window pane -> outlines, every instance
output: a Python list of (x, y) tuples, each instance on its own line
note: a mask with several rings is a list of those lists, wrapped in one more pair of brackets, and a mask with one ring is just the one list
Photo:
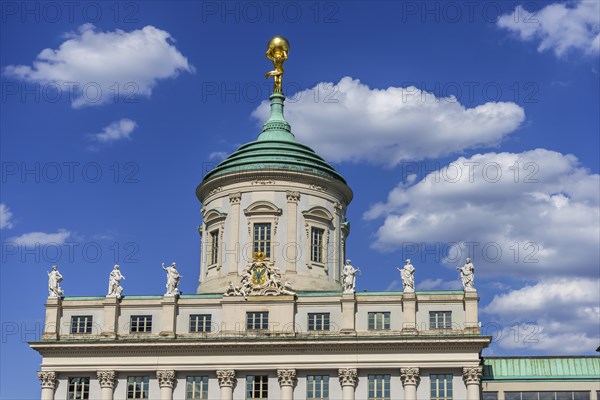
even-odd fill
[[(538, 400), (538, 392), (522, 392), (521, 395), (521, 399), (524, 400)], [(570, 400), (570, 397), (569, 398)]]
[(498, 400), (498, 392), (483, 392), (483, 400)]
[(505, 400), (521, 400), (521, 393), (519, 392), (505, 392)]
[[(573, 399), (576, 400), (589, 400), (590, 398), (590, 391), (581, 391), (579, 392), (573, 392)], [(600, 400), (600, 398), (598, 399)]]

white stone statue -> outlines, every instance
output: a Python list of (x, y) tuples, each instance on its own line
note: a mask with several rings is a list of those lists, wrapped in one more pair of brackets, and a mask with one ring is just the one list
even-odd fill
[(462, 267), (457, 267), (457, 270), (459, 270), (463, 286), (465, 291), (475, 291), (474, 284), (474, 267), (472, 263), (470, 258), (466, 258), (466, 264)]
[(123, 288), (120, 284), (121, 280), (124, 280), (125, 278), (121, 273), (119, 269), (119, 265), (115, 265), (109, 276), (109, 284), (107, 297), (115, 297), (120, 299), (122, 294)]
[(401, 280), (402, 278), (403, 288), (404, 292), (414, 292), (415, 289), (414, 284), (414, 277), (415, 267), (411, 264), (411, 260), (407, 259), (403, 268), (402, 269), (398, 268), (396, 269), (400, 272)]
[(356, 276), (360, 271), (359, 269), (355, 269), (351, 264), (351, 259), (347, 259), (342, 271), (343, 279), (343, 293), (355, 293)]
[(48, 275), (48, 283), (49, 297), (54, 298), (61, 297), (64, 292), (61, 288), (59, 283), (63, 281), (63, 277), (58, 270), (56, 265), (52, 266), (52, 271), (47, 273)]
[(170, 266), (166, 267), (164, 263), (162, 263), (162, 267), (167, 273), (167, 281), (166, 285), (167, 291), (165, 294), (167, 296), (175, 296), (179, 294), (179, 290), (178, 287), (180, 282), (181, 276), (178, 272), (176, 268), (176, 264), (174, 261)]

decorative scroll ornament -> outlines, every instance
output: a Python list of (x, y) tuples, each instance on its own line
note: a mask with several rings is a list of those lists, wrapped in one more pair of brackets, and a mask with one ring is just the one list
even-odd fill
[(282, 283), (282, 278), (280, 269), (275, 267), (273, 262), (265, 262), (265, 252), (259, 251), (253, 255), (254, 260), (243, 270), (241, 281), (239, 286), (235, 286), (230, 282), (227, 290), (224, 295), (227, 296), (243, 296), (246, 300), (248, 296), (289, 295), (296, 295), (289, 281)]
[(217, 370), (216, 372), (219, 386), (222, 387), (233, 387), (237, 384), (237, 379), (235, 377), (235, 370)]
[(280, 386), (290, 386), (295, 387), (297, 383), (297, 381), (296, 370), (292, 369), (285, 369), (281, 370), (277, 370), (278, 381)]
[(343, 369), (339, 369), (338, 373), (339, 375), (339, 381), (341, 386), (352, 386), (356, 387), (358, 382), (358, 380), (357, 369), (354, 369), (347, 368)]
[(101, 388), (114, 388), (116, 381), (116, 372), (111, 370), (99, 370), (101, 371), (97, 371), (97, 377)]
[(463, 368), (463, 379), (466, 385), (470, 385), (474, 384), (479, 385), (481, 380), (483, 367), (482, 369), (481, 365), (476, 367), (467, 367)]
[(51, 371), (39, 371), (38, 374), (38, 378), (40, 379), (42, 388), (46, 388), (55, 389), (57, 381), (57, 377), (55, 372)]
[(400, 375), (403, 386), (410, 385), (418, 385), (418, 384), (420, 380), (419, 368), (413, 367), (409, 367), (407, 368), (401, 368), (400, 371)]
[(173, 388), (175, 384), (175, 371), (171, 370), (159, 370), (156, 374), (158, 379), (159, 387), (166, 387)]
[(229, 195), (229, 199), (231, 204), (233, 205), (236, 204), (240, 204), (241, 198), (241, 192), (236, 192), (238, 193), (233, 193)]
[(298, 191), (286, 191), (286, 197), (288, 202), (298, 203), (298, 202), (300, 198), (300, 192)]

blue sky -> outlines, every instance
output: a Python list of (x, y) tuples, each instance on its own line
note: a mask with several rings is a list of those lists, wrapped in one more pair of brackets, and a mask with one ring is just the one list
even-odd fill
[(356, 194), (347, 215), (352, 225), (347, 254), (362, 271), (357, 290), (399, 290), (397, 268), (409, 256), (416, 267), (416, 289), (453, 289), (459, 283), (456, 268), (468, 255), (474, 259), (484, 331), (496, 337), (487, 354), (591, 354), (599, 344), (599, 112), (599, 14), (597, 2), (527, 2), (525, 8), (512, 2), (451, 3), (441, 2), (277, 2), (153, 2), (97, 3), (2, 3), (1, 51), (2, 264), (1, 273), (2, 327), (2, 398), (37, 398), (40, 389), (35, 374), (41, 358), (25, 344), (40, 337), (48, 271), (56, 263), (64, 277), (66, 295), (105, 295), (108, 272), (117, 261), (126, 277), (125, 294), (161, 294), (165, 287), (161, 263), (175, 261), (183, 277), (182, 292), (194, 293), (198, 279), (200, 206), (193, 192), (205, 172), (240, 145), (257, 138), (271, 84), (262, 78), (271, 65), (264, 55), (269, 38), (279, 33), (292, 43), (284, 81), (287, 117), (296, 136), (336, 166)]

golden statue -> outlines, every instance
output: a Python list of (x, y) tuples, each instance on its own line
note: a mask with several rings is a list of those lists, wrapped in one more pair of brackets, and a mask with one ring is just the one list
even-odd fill
[(274, 70), (270, 71), (265, 74), (265, 78), (274, 77), (274, 92), (282, 92), (282, 78), (284, 71), (283, 64), (287, 59), (290, 46), (288, 41), (284, 38), (280, 36), (274, 36), (269, 42), (266, 57), (273, 61), (274, 66)]
[(266, 256), (266, 255), (261, 249), (253, 254), (253, 260), (256, 262), (262, 262), (265, 260)]

